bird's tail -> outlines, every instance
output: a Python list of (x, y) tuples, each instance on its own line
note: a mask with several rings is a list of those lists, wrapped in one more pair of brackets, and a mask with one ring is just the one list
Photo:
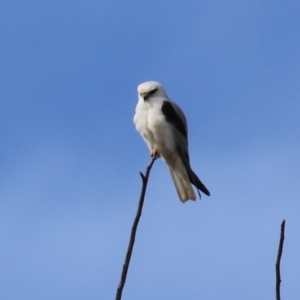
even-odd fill
[(185, 202), (190, 199), (191, 200), (196, 200), (196, 197), (193, 189), (190, 182), (188, 175), (186, 172), (181, 172), (180, 174), (175, 170), (170, 167), (170, 172), (175, 186), (179, 197), (182, 202)]

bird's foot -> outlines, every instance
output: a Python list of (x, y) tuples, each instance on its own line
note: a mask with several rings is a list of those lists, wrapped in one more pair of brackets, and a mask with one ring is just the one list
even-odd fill
[(160, 157), (160, 156), (157, 150), (155, 149), (154, 148), (151, 152), (151, 157), (156, 158)]

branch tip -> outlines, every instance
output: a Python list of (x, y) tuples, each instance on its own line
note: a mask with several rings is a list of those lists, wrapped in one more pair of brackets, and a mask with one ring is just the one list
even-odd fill
[(139, 172), (140, 175), (144, 183), (145, 177), (145, 175), (141, 172)]

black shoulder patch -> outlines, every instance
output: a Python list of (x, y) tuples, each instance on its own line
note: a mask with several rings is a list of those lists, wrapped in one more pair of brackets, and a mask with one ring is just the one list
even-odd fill
[(170, 102), (168, 101), (164, 101), (162, 105), (161, 110), (164, 115), (167, 122), (173, 124), (176, 128), (183, 136), (187, 138), (187, 132), (183, 122), (182, 121), (176, 112), (174, 108)]

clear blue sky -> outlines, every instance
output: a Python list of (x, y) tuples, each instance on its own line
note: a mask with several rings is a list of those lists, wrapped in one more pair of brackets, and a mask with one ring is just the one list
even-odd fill
[(147, 196), (124, 292), (123, 299), (174, 299), (229, 299), (234, 300), (275, 299), (275, 265), (281, 220), (286, 219), (286, 240), (282, 261), (282, 299), (296, 299), (300, 292), (300, 187), (299, 183), (300, 161), (300, 2), (296, 1), (114, 1), (43, 1), (12, 1), (0, 2), (0, 137), (1, 141), (0, 154), (0, 298), (11, 300), (75, 300), (114, 299), (140, 191), (141, 181), (138, 172), (143, 171), (150, 160), (148, 150), (133, 126), (132, 120), (137, 99), (136, 88), (142, 81), (157, 80), (163, 84), (169, 96), (185, 110), (189, 125), (190, 153), (193, 168), (211, 191), (211, 198), (203, 196), (201, 201), (182, 204), (178, 199), (167, 169), (162, 161), (157, 161), (152, 171)]

